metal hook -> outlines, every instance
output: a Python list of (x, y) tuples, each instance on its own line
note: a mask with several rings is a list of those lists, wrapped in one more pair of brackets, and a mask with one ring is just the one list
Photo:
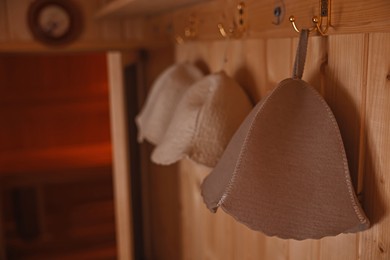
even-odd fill
[(246, 31), (246, 27), (244, 21), (244, 12), (245, 4), (242, 0), (237, 6), (238, 16), (238, 24), (235, 20), (232, 24), (234, 25), (227, 30), (226, 31), (222, 23), (219, 23), (218, 26), (220, 33), (224, 38), (241, 38), (245, 32)]
[[(325, 36), (330, 26), (331, 20), (331, 0), (319, 0), (319, 3), (321, 12), (319, 17), (317, 16), (313, 16), (312, 21), (314, 25), (310, 28), (308, 29), (310, 33), (314, 31), (318, 31), (321, 35)], [(300, 32), (300, 31), (297, 27), (295, 22), (295, 18), (292, 14), (289, 18), (289, 20), (291, 23), (293, 27), (296, 32)], [(326, 23), (327, 24), (323, 25), (323, 19), (326, 18)]]
[(193, 15), (192, 15), (188, 18), (187, 25), (184, 29), (184, 31), (183, 36), (178, 35), (175, 37), (176, 41), (176, 43), (181, 44), (182, 44), (187, 40), (192, 40), (196, 39), (197, 35), (197, 30), (198, 22), (195, 16)]

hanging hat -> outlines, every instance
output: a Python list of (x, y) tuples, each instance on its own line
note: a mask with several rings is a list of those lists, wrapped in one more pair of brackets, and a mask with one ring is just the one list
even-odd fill
[(164, 137), (161, 142), (155, 149), (152, 154), (152, 161), (156, 163), (166, 165), (174, 163), (187, 156), (194, 161), (209, 167), (214, 167), (222, 154), (232, 136), (246, 116), (252, 108), (250, 101), (240, 86), (223, 72), (219, 72), (208, 76), (197, 82), (186, 92), (178, 105), (173, 118)]
[(293, 78), (284, 80), (265, 98), (255, 106), (233, 137), (222, 157), (215, 168), (202, 184), (202, 195), (207, 206), (213, 213), (219, 207), (239, 221), (254, 230), (261, 231), (268, 235), (288, 239), (316, 239), (341, 233), (357, 232), (369, 228), (369, 223), (357, 199), (352, 185), (346, 156), (338, 125), (332, 112), (324, 100), (315, 89), (301, 79), (306, 51), (308, 32), (304, 31), (301, 36)]
[(172, 66), (165, 70), (157, 79), (153, 85), (142, 110), (136, 118), (136, 123), (138, 127), (138, 141), (141, 142), (145, 139), (154, 144), (158, 144), (165, 133), (176, 107), (185, 91), (195, 82), (199, 80), (204, 76), (202, 72), (192, 64), (184, 63), (180, 63)]

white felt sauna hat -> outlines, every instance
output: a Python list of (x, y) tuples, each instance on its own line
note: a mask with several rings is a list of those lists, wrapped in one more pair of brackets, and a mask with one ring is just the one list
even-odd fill
[(329, 107), (316, 90), (301, 79), (306, 48), (307, 32), (302, 32), (294, 77), (283, 81), (265, 98), (257, 104), (234, 135), (218, 164), (202, 184), (202, 194), (207, 207), (214, 212), (220, 207), (237, 220), (254, 230), (261, 231), (268, 235), (288, 239), (316, 239), (341, 233), (357, 232), (369, 228), (369, 223), (357, 199), (351, 182), (346, 155), (337, 123)]
[(141, 142), (145, 139), (154, 144), (158, 144), (161, 140), (168, 126), (176, 107), (186, 90), (195, 82), (201, 79), (204, 75), (198, 68), (191, 64), (187, 63), (180, 63), (171, 66), (167, 69), (158, 77), (154, 83), (143, 107), (136, 119), (136, 123), (138, 128), (138, 141)]
[(252, 108), (251, 102), (243, 90), (236, 81), (229, 77), (223, 72), (219, 72), (206, 77), (196, 83), (186, 92), (178, 105), (173, 118), (162, 141), (155, 149), (152, 154), (152, 161), (156, 163), (166, 165), (174, 163), (187, 156), (194, 161), (208, 167), (214, 167), (222, 154), (232, 136)]

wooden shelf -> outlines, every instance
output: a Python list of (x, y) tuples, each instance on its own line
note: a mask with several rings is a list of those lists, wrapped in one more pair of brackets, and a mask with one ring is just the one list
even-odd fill
[(101, 9), (96, 12), (95, 17), (98, 18), (106, 18), (116, 16), (144, 16), (161, 13), (167, 11), (171, 11), (178, 8), (204, 2), (210, 0), (113, 0), (106, 4)]
[(111, 165), (112, 161), (112, 151), (110, 143), (105, 143), (101, 144), (97, 144), (82, 146), (74, 146), (53, 148), (36, 150), (31, 150), (13, 151), (0, 154), (0, 175), (6, 175), (16, 173), (41, 172), (70, 169), (87, 168), (105, 166)]

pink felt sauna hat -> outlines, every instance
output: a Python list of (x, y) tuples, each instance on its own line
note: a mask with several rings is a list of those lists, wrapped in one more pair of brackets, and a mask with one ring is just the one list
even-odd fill
[(154, 144), (158, 144), (164, 135), (178, 103), (183, 95), (193, 83), (201, 79), (204, 75), (198, 68), (191, 64), (185, 63), (180, 63), (172, 66), (167, 69), (158, 77), (153, 85), (144, 105), (140, 113), (136, 118), (136, 123), (138, 127), (138, 137), (139, 143), (145, 139)]
[(316, 239), (341, 233), (357, 232), (369, 228), (369, 223), (357, 199), (351, 182), (346, 155), (337, 123), (332, 112), (324, 100), (315, 89), (300, 79), (302, 75), (307, 37), (304, 32), (301, 36), (299, 56), (294, 71), (294, 77), (283, 81), (265, 98), (255, 106), (234, 135), (222, 157), (215, 168), (202, 184), (202, 194), (207, 207), (214, 212), (220, 207), (229, 214), (252, 229), (260, 231), (268, 235), (288, 239)]
[(174, 163), (183, 158), (187, 157), (200, 164), (210, 167), (214, 167), (222, 154), (232, 136), (246, 116), (252, 108), (251, 103), (242, 88), (231, 78), (223, 72), (209, 75), (196, 83), (185, 93), (178, 106), (166, 133), (161, 142), (155, 149), (152, 154), (152, 161), (156, 163), (166, 165)]

